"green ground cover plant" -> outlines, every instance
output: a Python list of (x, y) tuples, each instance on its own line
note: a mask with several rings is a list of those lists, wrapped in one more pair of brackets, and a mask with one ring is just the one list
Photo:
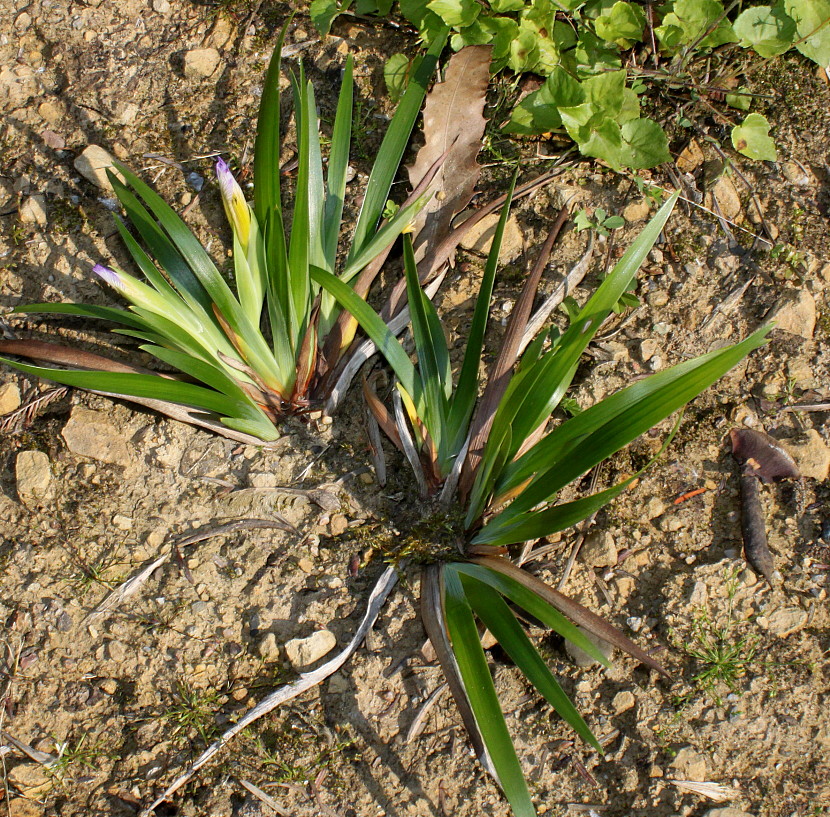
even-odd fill
[[(468, 23), (462, 15), (431, 36), (428, 52), (412, 70), (371, 174), (362, 209), (348, 247), (338, 251), (352, 118), (352, 69), (347, 61), (325, 176), (313, 89), (301, 69), (292, 79), (299, 166), (290, 233), (285, 228), (280, 173), (279, 41), (266, 79), (254, 160), (254, 202), (250, 206), (226, 162), (217, 162), (217, 177), (233, 237), (233, 288), (227, 283), (190, 229), (153, 189), (119, 163), (109, 177), (133, 231), (118, 220), (118, 230), (141, 277), (98, 265), (95, 272), (129, 301), (129, 310), (74, 304), (36, 304), (16, 311), (74, 315), (113, 322), (171, 371), (159, 373), (84, 352), (34, 341), (0, 340), (0, 352), (75, 367), (63, 370), (3, 360), (23, 371), (75, 387), (184, 410), (182, 418), (254, 443), (277, 438), (280, 418), (325, 400), (326, 376), (341, 360), (358, 325), (375, 344), (395, 374), (391, 412), (368, 381), (363, 389), (375, 420), (404, 454), (431, 509), (405, 539), (406, 557), (420, 562), (423, 621), (481, 763), (494, 775), (517, 817), (530, 817), (536, 812), (500, 706), (478, 630), (486, 627), (529, 681), (584, 741), (601, 752), (601, 747), (526, 633), (525, 621), (538, 621), (607, 665), (591, 635), (620, 648), (651, 669), (664, 671), (652, 657), (597, 615), (548, 586), (510, 559), (518, 548), (576, 524), (615, 499), (639, 474), (589, 496), (561, 501), (561, 493), (592, 468), (677, 411), (764, 342), (766, 327), (743, 341), (643, 379), (560, 422), (550, 421), (565, 399), (583, 353), (610, 314), (624, 307), (639, 268), (669, 219), (678, 195), (666, 202), (583, 306), (568, 302), (568, 326), (528, 337), (531, 308), (555, 235), (553, 230), (513, 310), (499, 355), (483, 381), (480, 371), (500, 248), (515, 187), (514, 176), (485, 267), (459, 371), (454, 374), (442, 322), (423, 288), (409, 229), (427, 198), (428, 177), (401, 206), (388, 206), (387, 197), (451, 24), (461, 32), (477, 21), (475, 14)], [(404, 281), (415, 353), (411, 356), (355, 283), (403, 235)], [(622, 139), (636, 100), (621, 69), (575, 81), (558, 62), (550, 73), (571, 86), (574, 113), (556, 113), (593, 129), (597, 110), (612, 115), (604, 93), (611, 87), (620, 100), (612, 118)], [(164, 716), (182, 736), (192, 732), (207, 744), (217, 735), (210, 714), (214, 699), (183, 686)], [(597, 212), (593, 229), (613, 229), (618, 223)], [(227, 732), (207, 747), (202, 763), (223, 746)], [(513, 15), (520, 7), (506, 0), (494, 10)], [(425, 12), (452, 11), (435, 0)], [(228, 732), (250, 723), (253, 709)], [(680, 17), (678, 42), (687, 36)]]
[[(541, 88), (526, 95), (514, 108), (503, 130), (511, 135), (535, 135), (560, 131), (574, 141), (583, 155), (600, 159), (616, 170), (650, 168), (670, 159), (666, 133), (658, 122), (640, 113), (642, 99), (659, 97), (668, 86), (684, 88), (692, 99), (722, 90), (727, 104), (746, 112), (753, 99), (744, 87), (733, 88), (743, 51), (750, 51), (767, 60), (794, 49), (821, 66), (830, 64), (830, 2), (826, 0), (781, 0), (771, 5), (724, 4), (719, 0), (674, 0), (647, 6), (625, 0), (440, 0), (313, 0), (309, 11), (320, 33), (327, 34), (336, 16), (345, 13), (386, 17), (395, 11), (413, 27), (421, 41), (428, 44), (446, 25), (452, 28), (450, 42), (454, 50), (473, 44), (492, 45), (492, 71), (508, 70), (516, 77), (530, 73), (547, 78)], [(752, 159), (775, 161), (776, 155), (766, 119), (755, 112), (734, 128), (732, 139), (735, 149)], [(395, 54), (386, 72), (391, 87), (399, 91), (406, 79), (408, 59)], [(699, 80), (693, 64), (715, 52), (723, 56), (720, 69), (704, 82)]]

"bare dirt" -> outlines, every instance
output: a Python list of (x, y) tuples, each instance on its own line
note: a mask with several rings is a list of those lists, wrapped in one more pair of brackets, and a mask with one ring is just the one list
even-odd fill
[[(830, 553), (827, 410), (783, 411), (787, 405), (828, 400), (830, 248), (828, 242), (830, 91), (811, 66), (790, 58), (774, 61), (754, 76), (782, 156), (778, 164), (758, 164), (736, 157), (717, 123), (675, 142), (678, 154), (695, 137), (679, 161), (689, 196), (713, 190), (725, 223), (699, 208), (680, 208), (639, 276), (640, 306), (611, 322), (586, 358), (572, 396), (584, 406), (639, 376), (743, 337), (781, 304), (786, 309), (770, 343), (692, 404), (668, 453), (624, 497), (597, 517), (565, 589), (660, 657), (673, 680), (655, 678), (619, 655), (612, 671), (577, 667), (558, 643), (537, 633), (555, 670), (605, 747), (605, 758), (580, 745), (497, 651), (491, 657), (499, 690), (540, 814), (797, 817), (830, 813), (830, 675), (827, 600)], [(345, 645), (383, 564), (382, 542), (417, 509), (411, 482), (390, 450), (390, 484), (379, 489), (370, 472), (359, 402), (353, 395), (330, 425), (290, 423), (273, 451), (245, 447), (107, 399), (74, 392), (61, 395), (0, 437), (0, 726), (10, 736), (61, 759), (48, 771), (3, 738), (0, 813), (11, 815), (130, 815), (147, 805), (222, 729), (294, 674), (285, 644), (326, 629)], [(127, 264), (112, 223), (111, 194), (79, 175), (72, 162), (91, 143), (140, 170), (180, 210), (218, 258), (229, 244), (207, 156), (219, 152), (249, 167), (262, 74), (287, 9), (268, 3), (197, 4), (183, 0), (10, 0), (0, 8), (0, 307), (47, 299), (113, 303), (89, 273), (94, 262)], [(274, 813), (239, 782), (251, 781), (293, 815), (507, 815), (497, 788), (474, 761), (450, 697), (431, 708), (417, 737), (407, 733), (441, 677), (424, 655), (413, 575), (395, 591), (371, 637), (346, 667), (320, 687), (248, 728), (159, 814), (254, 817)], [(319, 90), (324, 121), (346, 52), (355, 55), (361, 104), (351, 205), (355, 205), (387, 112), (382, 79), (384, 56), (412, 45), (401, 31), (347, 20), (322, 44), (301, 12), (288, 35), (289, 52), (304, 59)], [(724, 438), (735, 423), (761, 427), (789, 444), (808, 476), (800, 484), (763, 489), (769, 537), (782, 580), (770, 588), (742, 560), (737, 472)], [(562, 202), (625, 213), (628, 224), (614, 235), (614, 254), (633, 237), (649, 210), (632, 181), (586, 164), (565, 173), (515, 212), (529, 261)], [(480, 262), (464, 252), (437, 304), (457, 330), (469, 314)], [(246, 529), (170, 550), (177, 537), (246, 517), (283, 518), (301, 533)], [(171, 554), (134, 597), (94, 620), (88, 617), (113, 587), (162, 554)], [(603, 466), (600, 488), (637, 469), (660, 447), (667, 425)], [(525, 263), (519, 255), (508, 264), (496, 296), (495, 324), (506, 321)], [(568, 531), (532, 569), (556, 584), (577, 534)], [(583, 252), (586, 239), (569, 231), (545, 277), (548, 290)], [(80, 323), (14, 323), (16, 330), (91, 339), (93, 328)], [(184, 68), (193, 49), (216, 49), (220, 61), (206, 77)], [(30, 398), (49, 388), (4, 367), (0, 379)], [(597, 282), (603, 263), (599, 254), (578, 300)], [(721, 803), (691, 787), (704, 782), (720, 786)], [(642, 177), (668, 186), (669, 175), (645, 172)], [(735, 171), (725, 176), (720, 143)], [(528, 177), (546, 162), (528, 158)]]

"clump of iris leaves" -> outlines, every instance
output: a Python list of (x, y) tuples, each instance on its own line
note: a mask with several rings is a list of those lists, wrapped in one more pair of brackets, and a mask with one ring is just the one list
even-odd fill
[[(549, 329), (531, 340), (524, 337), (544, 262), (536, 266), (514, 308), (498, 358), (482, 381), (480, 370), (499, 253), (513, 190), (512, 184), (483, 273), (460, 369), (454, 374), (440, 317), (419, 283), (408, 226), (429, 194), (416, 192), (384, 222), (385, 204), (428, 84), (449, 31), (445, 27), (418, 67), (391, 123), (370, 176), (362, 209), (347, 247), (339, 247), (349, 148), (353, 84), (351, 62), (347, 60), (324, 178), (314, 92), (303, 72), (291, 76), (298, 147), (297, 182), (289, 234), (280, 187), (279, 42), (265, 80), (256, 138), (253, 205), (249, 204), (224, 161), (217, 163), (218, 184), (233, 233), (234, 287), (227, 283), (204, 248), (177, 214), (141, 179), (119, 163), (109, 177), (131, 227), (116, 221), (138, 274), (97, 266), (94, 271), (130, 303), (127, 309), (60, 303), (20, 306), (16, 311), (78, 315), (112, 322), (166, 367), (164, 373), (34, 340), (0, 340), (0, 352), (70, 366), (62, 370), (3, 359), (8, 365), (59, 383), (149, 403), (181, 406), (186, 420), (250, 440), (275, 440), (282, 417), (318, 404), (326, 396), (326, 374), (336, 367), (359, 325), (380, 350), (394, 374), (391, 411), (368, 382), (363, 389), (375, 419), (408, 460), (423, 493), (434, 499), (429, 511), (454, 521), (421, 571), (422, 618), (480, 761), (489, 769), (518, 817), (536, 814), (499, 702), (480, 639), (479, 622), (493, 635), (526, 678), (584, 740), (601, 753), (601, 747), (527, 635), (524, 621), (540, 622), (606, 665), (608, 661), (589, 636), (600, 637), (660, 673), (661, 666), (610, 624), (510, 561), (514, 548), (574, 525), (619, 495), (637, 475), (603, 491), (570, 501), (556, 502), (565, 487), (687, 403), (764, 342), (765, 328), (741, 342), (641, 379), (563, 422), (550, 422), (574, 375), (584, 350), (632, 284), (636, 272), (668, 221), (677, 197), (667, 200), (583, 307), (572, 312), (565, 332)], [(409, 354), (383, 319), (358, 292), (355, 282), (401, 235), (413, 352)]]
[[(320, 33), (328, 33), (335, 18), (345, 12), (386, 18), (395, 9), (427, 44), (447, 25), (452, 28), (451, 45), (456, 51), (467, 45), (491, 44), (493, 72), (507, 69), (516, 76), (532, 72), (547, 78), (542, 87), (524, 97), (512, 111), (503, 129), (508, 134), (535, 135), (558, 131), (574, 141), (583, 155), (600, 159), (616, 170), (650, 168), (670, 159), (666, 134), (658, 122), (640, 115), (640, 99), (653, 90), (658, 97), (685, 91), (688, 100), (720, 91), (729, 107), (748, 112), (754, 97), (743, 87), (736, 87), (741, 50), (751, 49), (762, 58), (771, 58), (795, 49), (822, 67), (830, 64), (830, 0), (779, 0), (771, 5), (732, 3), (726, 9), (720, 0), (676, 0), (644, 5), (621, 0), (398, 0), (312, 0), (309, 11)], [(776, 161), (776, 151), (765, 116), (752, 112), (731, 130), (733, 147), (751, 159)], [(396, 54), (386, 66), (389, 89), (401, 89), (412, 66), (406, 55)], [(692, 70), (696, 57), (706, 67), (704, 72)]]

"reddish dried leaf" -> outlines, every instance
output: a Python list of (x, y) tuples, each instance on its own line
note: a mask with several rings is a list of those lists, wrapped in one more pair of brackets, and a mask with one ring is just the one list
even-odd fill
[(733, 457), (742, 465), (744, 473), (760, 478), (767, 483), (777, 479), (799, 479), (801, 475), (795, 462), (789, 453), (774, 439), (765, 433), (750, 429), (733, 429), (730, 433)]

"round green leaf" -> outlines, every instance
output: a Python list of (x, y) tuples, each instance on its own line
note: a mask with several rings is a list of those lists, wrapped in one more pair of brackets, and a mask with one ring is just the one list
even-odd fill
[(780, 6), (757, 6), (745, 10), (739, 15), (734, 24), (734, 30), (744, 48), (752, 47), (762, 57), (769, 58), (785, 52), (791, 47), (796, 38), (796, 24), (784, 11)]
[(599, 37), (608, 42), (613, 42), (624, 48), (630, 47), (633, 43), (641, 40), (645, 23), (645, 15), (641, 9), (623, 0), (619, 0), (608, 10), (599, 16), (594, 23), (595, 31)]
[(769, 135), (770, 125), (766, 118), (760, 114), (753, 113), (746, 116), (742, 124), (733, 128), (732, 133), (732, 142), (735, 149), (740, 153), (754, 160), (777, 161), (777, 153), (774, 142)]
[(653, 120), (646, 118), (637, 118), (624, 123), (621, 128), (623, 144), (623, 165), (635, 169), (652, 168), (671, 159), (666, 135), (661, 126)]
[(784, 0), (784, 7), (786, 12), (795, 22), (798, 38), (807, 38), (802, 42), (797, 43), (796, 48), (805, 56), (822, 66), (830, 65), (830, 0)]

